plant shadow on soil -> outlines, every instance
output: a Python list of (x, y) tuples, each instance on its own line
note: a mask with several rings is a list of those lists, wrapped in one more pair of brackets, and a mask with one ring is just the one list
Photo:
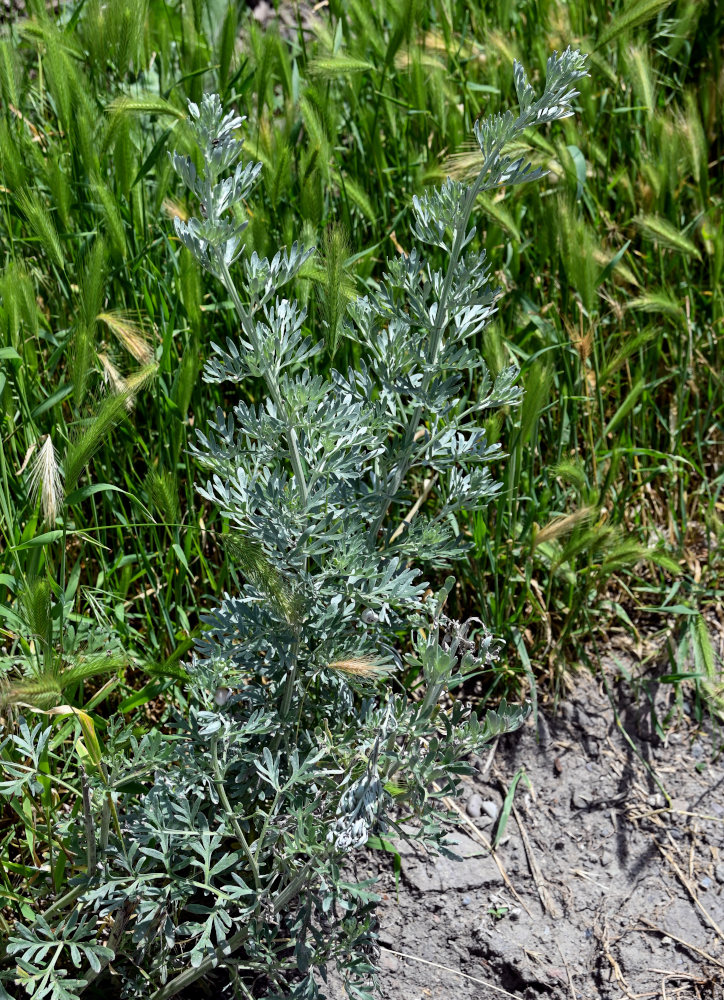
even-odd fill
[[(458, 861), (426, 855), (399, 842), (400, 878), (396, 878), (391, 856), (370, 852), (354, 861), (357, 877), (380, 873), (380, 996), (385, 1000), (496, 1000), (500, 997), (592, 1000), (660, 998), (664, 1000), (724, 1000), (724, 764), (721, 727), (696, 728), (684, 720), (661, 741), (652, 727), (650, 704), (634, 701), (623, 683), (613, 693), (621, 729), (608, 697), (591, 675), (579, 675), (572, 693), (551, 719), (541, 713), (520, 732), (501, 739), (494, 753), (476, 761), (476, 776), (467, 780), (456, 832)], [(529, 781), (519, 780), (511, 814), (495, 856), (482, 845), (491, 841), (507, 788), (521, 767)], [(654, 706), (662, 718), (672, 689), (658, 686)], [(342, 986), (331, 974), (324, 992), (332, 1000), (344, 997)]]

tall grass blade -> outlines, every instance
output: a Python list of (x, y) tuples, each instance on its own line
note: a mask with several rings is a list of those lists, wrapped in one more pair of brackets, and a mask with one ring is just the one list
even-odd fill
[(323, 236), (324, 276), (320, 290), (323, 322), (327, 347), (331, 357), (335, 354), (343, 324), (348, 300), (352, 292), (344, 270), (350, 251), (345, 235), (340, 227), (335, 226), (328, 229)]
[(81, 475), (95, 453), (112, 430), (126, 415), (128, 401), (132, 400), (144, 382), (148, 380), (155, 372), (155, 366), (151, 366), (135, 376), (135, 384), (129, 379), (125, 389), (116, 395), (107, 398), (101, 403), (96, 412), (87, 423), (86, 427), (68, 447), (65, 460), (65, 486), (68, 494), (74, 491)]
[(671, 222), (661, 216), (639, 216), (636, 220), (636, 224), (645, 237), (657, 242), (661, 246), (669, 248), (691, 257), (701, 260), (701, 255), (694, 243), (675, 228)]
[(34, 191), (21, 191), (18, 195), (18, 203), (27, 220), (30, 229), (54, 265), (62, 272), (65, 268), (65, 260), (57, 230), (51, 216), (39, 194)]
[(596, 40), (595, 49), (603, 48), (623, 35), (629, 33), (653, 18), (671, 4), (672, 0), (633, 0), (627, 4), (621, 12), (615, 15), (608, 27), (603, 30)]
[(161, 471), (151, 470), (146, 477), (145, 486), (153, 505), (168, 525), (180, 525), (181, 517), (178, 482), (173, 473), (168, 470)]

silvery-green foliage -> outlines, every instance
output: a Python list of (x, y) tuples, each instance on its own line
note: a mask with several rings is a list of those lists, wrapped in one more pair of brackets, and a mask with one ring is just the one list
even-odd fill
[(4, 761), (3, 768), (4, 780), (0, 781), (0, 794), (19, 797), (26, 786), (30, 794), (37, 794), (39, 788), (36, 777), (41, 771), (41, 761), (46, 750), (52, 731), (51, 727), (45, 727), (40, 723), (36, 724), (31, 731), (23, 717), (18, 722), (19, 733), (9, 733), (0, 744), (0, 748), (11, 745), (22, 762)]
[[(205, 169), (199, 174), (190, 159), (172, 158), (178, 172), (200, 203), (200, 216), (176, 225), (180, 241), (223, 283), (239, 318), (239, 335), (211, 346), (203, 378), (212, 383), (259, 380), (258, 404), (238, 403), (199, 435), (195, 456), (206, 473), (200, 492), (232, 522), (228, 551), (245, 583), (208, 614), (173, 734), (136, 737), (128, 727), (109, 725), (104, 767), (88, 774), (96, 867), (80, 883), (71, 910), (112, 924), (114, 974), (123, 984), (122, 997), (167, 1000), (205, 980), (223, 996), (316, 998), (327, 995), (314, 971), (336, 960), (351, 998), (372, 998), (375, 892), (342, 872), (344, 858), (378, 831), (435, 844), (444, 836), (444, 797), (455, 794), (469, 754), (523, 722), (528, 710), (503, 705), (481, 717), (456, 694), (466, 676), (494, 666), (497, 643), (478, 620), (455, 622), (444, 611), (455, 578), (434, 593), (424, 575), (450, 566), (466, 551), (454, 514), (483, 506), (498, 490), (488, 467), (502, 452), (487, 441), (479, 419), (493, 407), (519, 402), (515, 369), (490, 379), (474, 343), (494, 313), (497, 295), (485, 253), (473, 249), (475, 198), (484, 190), (538, 176), (525, 163), (503, 156), (504, 146), (531, 125), (568, 116), (585, 60), (570, 50), (549, 60), (545, 91), (537, 99), (519, 66), (514, 69), (521, 115), (501, 114), (474, 127), (483, 156), (479, 176), (469, 185), (450, 181), (414, 200), (413, 232), (422, 246), (392, 261), (376, 287), (351, 304), (349, 335), (358, 341), (361, 362), (353, 369), (316, 375), (309, 362), (324, 347), (298, 303), (283, 293), (313, 252), (296, 244), (267, 261), (252, 255), (230, 271), (240, 249), (241, 205), (259, 172), (257, 164), (240, 164), (239, 117), (224, 113), (216, 96), (189, 107)], [(405, 662), (423, 683), (414, 699), (379, 679)], [(16, 936), (11, 945), (19, 961), (31, 965), (35, 942)], [(34, 776), (43, 733), (23, 731)], [(43, 994), (24, 983), (29, 996), (67, 997), (60, 974)], [(29, 779), (14, 772), (1, 792), (12, 797)], [(435, 497), (412, 510), (424, 479)], [(120, 829), (108, 824), (110, 800), (119, 804)], [(71, 947), (62, 969), (72, 969), (83, 956)], [(97, 975), (89, 953), (85, 978)]]
[(60, 1000), (72, 1000), (86, 984), (84, 979), (66, 976), (61, 979), (56, 975), (57, 956), (68, 950), (76, 969), (86, 965), (93, 971), (100, 972), (102, 960), (108, 961), (114, 957), (114, 951), (97, 941), (97, 929), (90, 915), (81, 917), (79, 910), (74, 909), (64, 923), (51, 927), (42, 915), (37, 916), (30, 927), (16, 923), (14, 937), (8, 943), (7, 950), (10, 955), (21, 956), (17, 960), (22, 974), (21, 981), (32, 995), (39, 998), (52, 995)]
[(205, 168), (203, 177), (199, 176), (191, 159), (174, 154), (173, 165), (185, 183), (200, 201), (201, 218), (192, 218), (188, 224), (175, 218), (176, 231), (183, 244), (191, 250), (202, 265), (213, 273), (219, 275), (218, 263), (230, 264), (238, 257), (239, 238), (247, 222), (229, 222), (224, 213), (248, 195), (261, 170), (260, 163), (238, 164), (230, 177), (219, 180), (219, 176), (240, 158), (241, 144), (236, 137), (236, 132), (245, 119), (230, 113), (223, 115), (220, 101), (217, 95), (204, 97), (200, 109), (194, 102), (189, 104), (190, 120), (195, 137), (203, 156)]

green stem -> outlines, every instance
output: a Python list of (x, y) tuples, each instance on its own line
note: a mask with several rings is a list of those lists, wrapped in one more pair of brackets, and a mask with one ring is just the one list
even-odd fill
[(228, 939), (214, 950), (213, 954), (206, 958), (195, 968), (188, 969), (169, 982), (163, 987), (152, 994), (149, 1000), (168, 1000), (208, 973), (222, 961), (230, 957), (238, 946), (242, 944), (248, 935), (248, 928), (244, 928)]
[(90, 788), (85, 774), (82, 774), (82, 794), (84, 821), (86, 840), (87, 864), (87, 874), (91, 878), (94, 872), (97, 858), (95, 832), (92, 815), (92, 808)]
[(288, 885), (287, 887), (278, 894), (273, 905), (273, 910), (275, 914), (280, 912), (283, 908), (298, 892), (306, 880), (309, 871), (313, 866), (313, 861), (309, 860), (301, 870)]
[(297, 639), (294, 643), (292, 649), (293, 662), (287, 676), (282, 701), (280, 712), (283, 721), (286, 719), (290, 711), (297, 670), (299, 641)]
[[(229, 958), (240, 944), (248, 937), (248, 928), (239, 931), (217, 948), (212, 955), (202, 961), (198, 967), (185, 970), (159, 990), (152, 994), (149, 1000), (168, 1000), (182, 991), (212, 970), (223, 960)], [(308, 872), (312, 865), (310, 860), (282, 892), (277, 897), (273, 906), (274, 913), (278, 913), (293, 897), (299, 890), (306, 879)]]
[[(116, 913), (106, 945), (114, 955), (118, 950), (131, 915), (136, 904), (132, 899), (126, 899), (125, 903)], [(107, 957), (99, 960), (101, 966), (96, 970), (92, 968), (88, 970), (83, 978), (83, 984), (78, 992), (83, 992), (94, 980), (98, 978), (113, 959)]]
[[(422, 396), (428, 391), (447, 320), (447, 307), (454, 274), (462, 249), (474, 203), (481, 189), (485, 178), (492, 164), (499, 155), (504, 144), (501, 140), (491, 151), (474, 182), (468, 190), (461, 218), (455, 232), (455, 236), (449, 262), (439, 300), (435, 323), (432, 328), (427, 356), (428, 368), (422, 383), (420, 392)], [(375, 545), (378, 534), (388, 510), (411, 466), (411, 450), (423, 412), (423, 406), (417, 406), (414, 411), (408, 424), (402, 448), (403, 458), (398, 466), (391, 490), (375, 523), (370, 526), (368, 540), (371, 546)]]
[(212, 738), (211, 748), (212, 756), (212, 764), (215, 784), (219, 797), (238, 838), (250, 868), (257, 892), (261, 890), (261, 882), (257, 863), (231, 805), (226, 792), (218, 758), (218, 747), (219, 737), (216, 733)]
[(57, 900), (43, 913), (43, 917), (46, 921), (55, 913), (61, 910), (69, 904), (75, 902), (87, 889), (88, 885), (78, 885)]
[(272, 818), (278, 805), (281, 796), (281, 792), (277, 792), (270, 808), (265, 817), (262, 828), (255, 845), (255, 856), (257, 863), (260, 858), (263, 847), (263, 843), (265, 838)]
[[(291, 420), (291, 415), (283, 399), (279, 386), (271, 372), (266, 371), (264, 377), (273, 401), (279, 413), (285, 413), (286, 434), (295, 480), (298, 485), (303, 507), (307, 507), (308, 487), (300, 453), (297, 435)], [(227, 265), (222, 260), (220, 267), (222, 281), (231, 297), (244, 332), (248, 338), (258, 359), (261, 360), (260, 347), (251, 317), (241, 301)], [(293, 661), (286, 679), (280, 711), (282, 721), (288, 717), (291, 706), (297, 671), (297, 656), (299, 643), (297, 639), (293, 647)], [(278, 748), (282, 738), (281, 728), (274, 741), (274, 749)]]
[(287, 728), (284, 724), (289, 716), (297, 676), (298, 662), (297, 658), (299, 642), (296, 639), (292, 651), (293, 659), (285, 680), (280, 709), (280, 724), (271, 746), (271, 752), (274, 753), (278, 750), (283, 740), (288, 741), (288, 735)]
[[(285, 414), (286, 426), (286, 435), (292, 466), (303, 504), (306, 508), (308, 492), (306, 479), (302, 463), (296, 431), (291, 421), (289, 411), (284, 401), (278, 384), (270, 372), (266, 370), (264, 377), (272, 399), (279, 412)], [(222, 261), (220, 265), (222, 281), (231, 297), (245, 334), (249, 339), (257, 358), (261, 361), (261, 353), (252, 320), (242, 303), (230, 274), (227, 264)]]
[(67, 528), (67, 510), (64, 503), (63, 510), (63, 532), (61, 542), (62, 548), (61, 553), (60, 576), (59, 585), (60, 597), (59, 632), (60, 654), (62, 658), (64, 650), (63, 636), (65, 609), (65, 590), (66, 568)]

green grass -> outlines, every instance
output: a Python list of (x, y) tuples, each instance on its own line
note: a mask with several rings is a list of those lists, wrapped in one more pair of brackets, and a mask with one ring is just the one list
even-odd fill
[[(184, 100), (214, 86), (251, 116), (250, 152), (265, 164), (263, 193), (246, 236), (249, 248), (266, 255), (300, 235), (326, 249), (341, 276), (340, 245), (324, 235), (332, 222), (355, 255), (346, 269), (360, 287), (399, 249), (411, 194), (448, 171), (465, 175), (471, 122), (512, 90), (512, 56), (543, 64), (549, 49), (573, 41), (591, 52), (592, 76), (583, 86), (580, 118), (561, 140), (537, 140), (532, 153), (552, 171), (544, 189), (516, 189), (486, 209), (485, 239), (510, 296), (482, 348), (493, 370), (514, 357), (529, 393), (517, 423), (490, 426), (513, 456), (504, 469), (505, 497), (490, 513), (460, 526), (476, 543), (462, 603), (482, 607), (497, 630), (523, 635), (533, 660), (563, 654), (598, 625), (650, 601), (628, 593), (625, 602), (600, 600), (623, 571), (662, 589), (685, 550), (691, 523), (709, 539), (719, 531), (714, 472), (721, 415), (721, 194), (712, 190), (721, 131), (714, 89), (721, 53), (705, 46), (714, 11), (704, 5), (628, 4), (610, 17), (607, 5), (573, 6), (546, 2), (515, 11), (511, 5), (334, 5), (311, 39), (284, 40), (223, 4), (171, 5), (148, 5), (84, 6), (61, 28), (40, 17), (14, 27), (2, 47), (0, 83), (6, 109), (0, 134), (7, 258), (2, 302), (5, 357), (3, 452), (8, 474), (6, 544), (16, 586), (59, 557), (50, 545), (19, 549), (36, 530), (24, 482), (12, 476), (41, 435), (51, 433), (60, 452), (96, 410), (106, 381), (130, 376), (138, 362), (98, 314), (110, 312), (140, 328), (160, 367), (134, 416), (105, 440), (92, 465), (96, 491), (72, 506), (71, 534), (86, 532), (80, 585), (112, 608), (124, 642), (142, 646), (158, 664), (195, 628), (205, 600), (228, 584), (228, 570), (213, 539), (224, 528), (195, 500), (187, 451), (190, 416), (197, 427), (221, 400), (197, 385), (211, 326), (233, 328), (227, 303), (218, 302), (175, 248), (162, 212), (179, 209), (165, 147), (182, 141)], [(339, 364), (354, 360), (354, 350), (339, 335), (340, 279), (326, 288), (321, 265), (305, 281), (311, 324), (332, 314)], [(684, 578), (678, 588), (694, 601), (701, 596)], [(244, 44), (231, 45), (241, 26)]]
[[(242, 9), (218, 0), (77, 5), (54, 24), (36, 0), (33, 19), (8, 26), (0, 43), (0, 540), (0, 606), (5, 678), (51, 707), (60, 700), (88, 707), (100, 733), (118, 707), (143, 726), (164, 711), (155, 698), (183, 699), (183, 663), (204, 610), (237, 576), (223, 541), (226, 525), (193, 491), (198, 474), (187, 449), (224, 397), (199, 378), (211, 341), (234, 333), (233, 310), (176, 244), (170, 215), (186, 211), (166, 150), (185, 147), (185, 102), (211, 89), (249, 116), (247, 150), (265, 165), (246, 238), (247, 250), (269, 255), (295, 239), (316, 243), (321, 253), (295, 289), (309, 307), (309, 326), (325, 330), (337, 368), (356, 360), (342, 325), (345, 300), (381, 275), (386, 258), (408, 249), (411, 196), (450, 171), (463, 177), (471, 165), (473, 120), (510, 102), (513, 62), (518, 56), (539, 78), (550, 50), (574, 43), (590, 53), (591, 77), (583, 82), (579, 116), (550, 137), (531, 137), (528, 153), (551, 171), (548, 180), (484, 203), (483, 239), (507, 296), (480, 346), (493, 372), (515, 359), (527, 392), (523, 408), (488, 423), (509, 456), (498, 471), (505, 489), (489, 510), (457, 524), (471, 544), (470, 562), (454, 596), (458, 613), (481, 615), (508, 643), (499, 671), (484, 681), (493, 693), (530, 681), (558, 692), (583, 651), (622, 630), (635, 637), (655, 630), (670, 656), (663, 675), (679, 694), (692, 685), (700, 706), (722, 707), (721, 669), (705, 621), (721, 604), (724, 472), (722, 150), (720, 2), (583, 2), (439, 0), (431, 4), (330, 0), (328, 14), (292, 39), (260, 28)], [(47, 890), (38, 865), (48, 858), (58, 890), (71, 873), (46, 821), (29, 806), (27, 815), (4, 818), (0, 833), (4, 894), (14, 914), (27, 914)], [(49, 434), (67, 478), (66, 516), (49, 525), (31, 489), (29, 469)], [(42, 809), (81, 808), (62, 784), (72, 761), (73, 720), (64, 722), (47, 756)], [(114, 654), (105, 671), (91, 669), (100, 635)]]

